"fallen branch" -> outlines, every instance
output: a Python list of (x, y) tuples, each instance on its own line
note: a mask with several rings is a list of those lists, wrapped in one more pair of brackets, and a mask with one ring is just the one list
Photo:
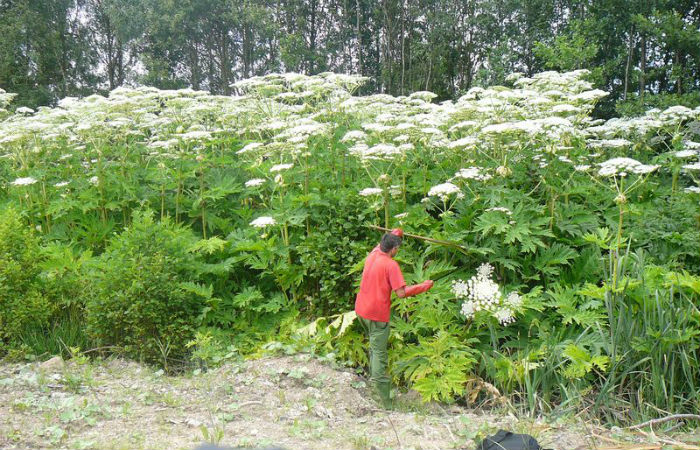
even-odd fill
[(656, 425), (670, 421), (675, 420), (691, 419), (700, 421), (700, 415), (692, 414), (677, 414), (661, 418), (649, 420), (649, 421), (636, 425), (627, 428), (631, 430), (636, 430), (648, 426), (652, 426)]

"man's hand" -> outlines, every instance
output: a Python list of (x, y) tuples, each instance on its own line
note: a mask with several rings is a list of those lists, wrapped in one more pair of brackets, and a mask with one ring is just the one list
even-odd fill
[(402, 298), (414, 296), (427, 291), (433, 287), (434, 283), (432, 280), (427, 280), (419, 284), (400, 288), (395, 291), (398, 297)]
[(400, 228), (393, 228), (390, 233), (399, 237), (402, 238), (404, 234), (402, 229)]

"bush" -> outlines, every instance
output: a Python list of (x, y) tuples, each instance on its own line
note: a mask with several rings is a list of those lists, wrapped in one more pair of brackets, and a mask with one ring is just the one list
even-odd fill
[(657, 108), (663, 110), (671, 106), (680, 105), (688, 107), (692, 109), (700, 105), (700, 93), (696, 92), (691, 92), (684, 94), (667, 93), (653, 94), (647, 94), (642, 98), (638, 96), (631, 96), (626, 100), (619, 100), (615, 105), (615, 114), (625, 117), (641, 116), (648, 110), (652, 108)]
[(0, 347), (18, 342), (20, 334), (26, 327), (33, 326), (39, 327), (45, 325), (52, 313), (51, 304), (42, 296), (36, 280), (41, 259), (39, 243), (31, 229), (23, 223), (18, 213), (13, 208), (0, 212)]
[(199, 263), (197, 255), (191, 251), (197, 238), (190, 231), (166, 219), (156, 223), (150, 213), (136, 212), (132, 225), (110, 242), (104, 254), (99, 256), (92, 265), (91, 274), (93, 289), (89, 294), (86, 304), (87, 329), (89, 334), (103, 345), (122, 346), (127, 354), (148, 362), (158, 362), (167, 369), (176, 361), (184, 361), (187, 352), (186, 343), (192, 339), (205, 303), (202, 299), (204, 289), (196, 283), (199, 272)]

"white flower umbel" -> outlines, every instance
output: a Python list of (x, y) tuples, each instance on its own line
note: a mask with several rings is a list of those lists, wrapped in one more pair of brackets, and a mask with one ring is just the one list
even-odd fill
[(700, 170), (700, 161), (695, 163), (686, 165), (683, 166), (683, 169), (688, 170)]
[(456, 178), (460, 178), (479, 181), (484, 181), (488, 180), (492, 178), (492, 176), (484, 172), (482, 168), (476, 167), (470, 167), (464, 168), (459, 170), (455, 175)]
[(674, 156), (678, 158), (687, 158), (697, 156), (699, 154), (697, 150), (689, 149), (685, 149), (687, 150), (683, 150), (675, 152)]
[(246, 180), (245, 186), (248, 187), (254, 187), (259, 186), (265, 183), (266, 180), (261, 178), (255, 178), (247, 181)]
[(351, 142), (364, 141), (367, 137), (366, 133), (360, 130), (353, 130), (346, 133), (341, 140), (341, 142), (348, 143), (346, 142)]
[(293, 164), (289, 163), (285, 163), (287, 164), (279, 164), (275, 165), (270, 168), (270, 172), (274, 173), (280, 171), (287, 170), (293, 167)]
[(261, 147), (263, 147), (264, 144), (257, 142), (253, 142), (246, 145), (235, 153), (239, 154), (243, 154), (252, 151)]
[(34, 178), (30, 177), (26, 177), (22, 178), (18, 178), (14, 180), (11, 184), (17, 186), (22, 186), (31, 185), (37, 182), (38, 181)]
[(588, 141), (588, 146), (592, 148), (624, 148), (629, 146), (633, 143), (625, 139), (609, 139), (607, 140), (592, 140)]
[(381, 143), (375, 145), (371, 147), (359, 143), (349, 149), (350, 154), (360, 158), (362, 160), (389, 160), (401, 155), (404, 150), (391, 144)]
[(428, 197), (439, 197), (442, 201), (446, 201), (451, 195), (455, 194), (459, 199), (465, 195), (461, 192), (460, 188), (452, 183), (447, 182), (431, 187), (428, 193)]
[(692, 193), (700, 193), (700, 186), (693, 186), (685, 188), (685, 192)]
[(512, 292), (504, 297), (498, 284), (492, 280), (493, 266), (487, 263), (480, 265), (475, 275), (466, 281), (456, 279), (452, 283), (452, 292), (457, 299), (462, 299), (461, 314), (468, 319), (473, 319), (476, 314), (483, 311), (497, 319), (500, 324), (506, 325), (515, 321), (515, 316), (523, 304), (521, 296), (516, 292)]
[(383, 191), (383, 189), (379, 188), (366, 188), (359, 191), (359, 195), (365, 197), (382, 195)]
[(634, 159), (625, 157), (616, 157), (599, 164), (600, 168), (597, 175), (604, 176), (615, 176), (615, 175), (623, 177), (630, 173), (641, 175), (651, 173), (659, 167), (658, 165), (646, 165)]
[(488, 212), (493, 211), (500, 212), (504, 213), (508, 215), (512, 215), (512, 211), (508, 208), (506, 207), (490, 207), (492, 208), (488, 208), (484, 211)]
[(275, 225), (277, 223), (275, 219), (273, 217), (267, 216), (261, 216), (250, 222), (250, 225), (257, 228), (264, 228), (266, 227)]
[(501, 325), (505, 326), (515, 321), (514, 312), (513, 310), (507, 307), (497, 308), (493, 313), (493, 317), (497, 319)]

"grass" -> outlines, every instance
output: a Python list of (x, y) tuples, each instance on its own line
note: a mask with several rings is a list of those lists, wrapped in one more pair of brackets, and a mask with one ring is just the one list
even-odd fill
[(86, 349), (94, 348), (94, 342), (87, 336), (83, 322), (78, 317), (78, 312), (75, 313), (67, 313), (48, 328), (27, 327), (24, 331), (20, 333), (20, 342), (29, 349), (36, 357), (41, 358), (54, 355), (59, 355), (66, 359), (72, 356), (71, 348)]
[(609, 420), (617, 421), (616, 411), (628, 407), (630, 422), (642, 421), (668, 411), (673, 413), (696, 412), (700, 406), (700, 358), (697, 351), (700, 346), (700, 334), (697, 330), (700, 311), (696, 308), (697, 293), (689, 293), (687, 289), (681, 289), (677, 279), (669, 278), (666, 273), (653, 266), (645, 268), (644, 254), (628, 254), (630, 275), (639, 285), (631, 283), (619, 292), (607, 292), (606, 305), (610, 326), (609, 333), (612, 365), (601, 383), (595, 405)]

